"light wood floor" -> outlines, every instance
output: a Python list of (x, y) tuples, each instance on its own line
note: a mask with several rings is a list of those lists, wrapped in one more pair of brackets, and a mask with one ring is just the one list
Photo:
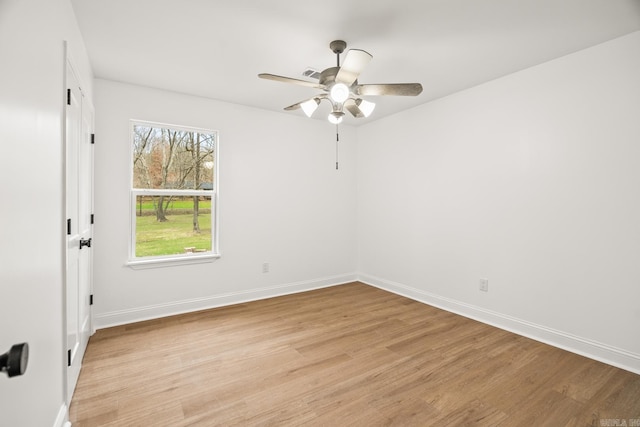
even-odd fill
[(102, 330), (92, 336), (70, 410), (72, 426), (213, 426), (218, 425), (397, 426), (595, 426), (640, 423), (640, 376), (359, 283), (347, 285)]

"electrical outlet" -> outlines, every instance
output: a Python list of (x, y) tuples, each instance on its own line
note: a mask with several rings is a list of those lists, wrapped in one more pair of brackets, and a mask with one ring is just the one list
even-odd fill
[(488, 279), (480, 279), (479, 286), (479, 290), (484, 292), (488, 292), (488, 289), (489, 283)]
[(262, 265), (262, 272), (265, 273), (269, 273), (270, 267), (269, 263), (268, 262), (264, 262)]

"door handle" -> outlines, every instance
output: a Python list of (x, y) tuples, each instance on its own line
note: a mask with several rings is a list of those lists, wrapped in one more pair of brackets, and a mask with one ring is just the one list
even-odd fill
[(79, 248), (80, 249), (84, 248), (82, 247), (87, 247), (91, 248), (92, 238), (88, 238), (90, 239), (80, 239)]
[(28, 343), (14, 344), (10, 350), (0, 356), (0, 371), (6, 373), (10, 377), (18, 376), (24, 374), (26, 370), (28, 362)]

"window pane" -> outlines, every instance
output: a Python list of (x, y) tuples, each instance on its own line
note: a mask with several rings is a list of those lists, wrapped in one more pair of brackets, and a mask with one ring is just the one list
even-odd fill
[(136, 220), (135, 257), (171, 255), (190, 253), (210, 252), (212, 248), (211, 214), (215, 209), (212, 205), (212, 198), (208, 196), (136, 196)]
[(133, 127), (133, 187), (144, 189), (187, 189), (210, 190), (214, 188), (213, 180), (215, 175), (214, 164), (216, 133), (209, 132), (168, 128), (155, 125), (136, 123)]

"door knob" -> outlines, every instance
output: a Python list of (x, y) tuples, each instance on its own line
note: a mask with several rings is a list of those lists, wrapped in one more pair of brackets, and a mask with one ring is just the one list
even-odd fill
[(14, 344), (10, 349), (10, 350), (0, 356), (0, 371), (6, 373), (10, 377), (18, 376), (24, 374), (26, 370), (28, 362), (28, 343)]

